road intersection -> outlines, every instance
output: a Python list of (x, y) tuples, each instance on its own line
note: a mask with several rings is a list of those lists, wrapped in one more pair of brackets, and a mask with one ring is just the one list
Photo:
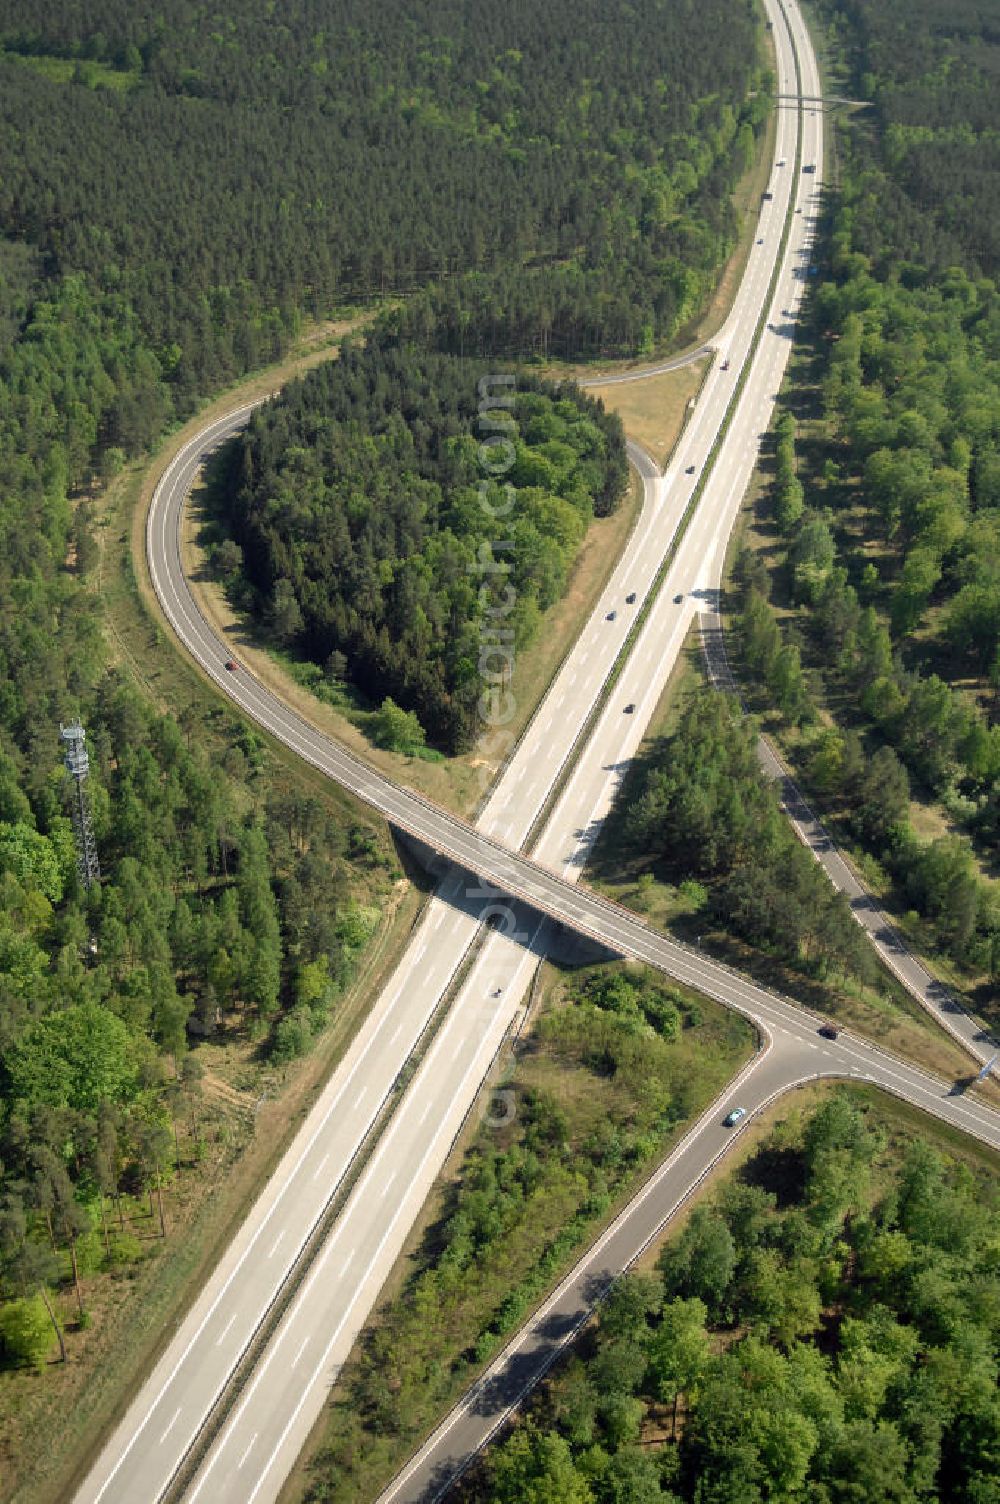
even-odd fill
[[(872, 1080), (1000, 1147), (1000, 1118), (977, 1103), (948, 1096), (949, 1086), (846, 1036), (829, 1048), (816, 1038), (817, 1019), (650, 929), (632, 915), (578, 885), (586, 857), (696, 613), (715, 598), (728, 536), (765, 432), (790, 348), (790, 327), (776, 313), (800, 298), (815, 229), (820, 173), (803, 177), (797, 164), (822, 161), (822, 117), (795, 109), (779, 110), (777, 160), (754, 248), (731, 315), (714, 342), (720, 353), (664, 476), (633, 449), (644, 487), (643, 511), (605, 592), (503, 771), (475, 826), (398, 786), (312, 727), (251, 676), (224, 671), (229, 651), (200, 614), (182, 572), (178, 533), (184, 500), (207, 453), (245, 422), (251, 407), (205, 427), (166, 470), (149, 509), (147, 551), (152, 583), (171, 626), (208, 676), (259, 724), (450, 863), (400, 964), (270, 1182), (77, 1495), (79, 1502), (158, 1500), (171, 1490), (210, 1420), (215, 1427), (182, 1496), (246, 1504), (275, 1497), (383, 1283), (518, 1008), (546, 942), (543, 915), (676, 976), (752, 1018), (768, 1045), (742, 1087), (747, 1106), (806, 1070)], [(245, 1387), (216, 1427), (215, 1407), (266, 1314), (280, 1298), (304, 1244), (347, 1177), (414, 1049), (450, 989), (456, 996)], [(789, 6), (799, 63), (780, 7), (772, 3), (781, 92), (818, 92), (814, 60), (795, 8)], [(676, 1174), (685, 1174), (729, 1140), (715, 1122), (705, 1124)], [(567, 774), (573, 732), (597, 711), (586, 747)], [(560, 792), (528, 859), (520, 850), (557, 786)], [(523, 902), (498, 906), (501, 930), (482, 926), (499, 893)], [(677, 532), (698, 489), (701, 499), (678, 543)], [(672, 546), (675, 553), (656, 594), (646, 603)], [(634, 591), (641, 627), (623, 602)], [(723, 433), (711, 475), (702, 475)]]

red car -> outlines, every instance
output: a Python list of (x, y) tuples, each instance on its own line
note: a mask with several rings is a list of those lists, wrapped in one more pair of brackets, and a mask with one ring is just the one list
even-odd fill
[(237, 672), (239, 665), (234, 659), (228, 659), (225, 663), (226, 670), (232, 672)]

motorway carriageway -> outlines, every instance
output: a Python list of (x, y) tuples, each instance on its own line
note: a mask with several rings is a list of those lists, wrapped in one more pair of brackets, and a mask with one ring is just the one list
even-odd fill
[[(600, 723), (613, 728), (587, 751), (568, 782), (537, 850), (538, 863), (527, 863), (504, 848), (523, 841), (561, 770), (571, 730), (590, 713), (630, 627), (622, 598), (634, 588), (643, 600), (717, 433), (750, 343), (773, 264), (784, 205), (793, 191), (807, 201), (817, 182), (794, 173), (796, 110), (781, 111), (773, 201), (762, 208), (763, 247), (755, 247), (733, 314), (716, 341), (731, 363), (728, 374), (715, 367), (664, 479), (644, 462), (644, 511), (606, 594), (547, 694), (481, 816), (479, 831), (392, 784), (299, 719), (247, 675), (225, 675), (226, 648), (199, 617), (181, 574), (177, 535), (180, 507), (206, 450), (245, 420), (245, 413), (212, 426), (178, 456), (161, 483), (150, 514), (148, 544), (153, 582), (176, 631), (213, 680), (266, 728), (382, 811), (393, 822), (501, 888), (522, 892), (538, 907), (632, 955), (652, 944), (651, 963), (687, 968), (691, 958), (610, 904), (566, 886), (578, 876), (593, 830), (655, 702), (653, 680), (665, 678), (695, 609), (713, 544), (723, 543), (755, 457), (790, 344), (788, 332), (766, 331), (722, 453), (725, 487), (717, 489), (718, 468)], [(161, 1498), (341, 1178), (479, 929), (483, 902), (463, 873), (451, 871), (417, 927), (406, 956), (193, 1310), (78, 1495), (81, 1500)], [(185, 1497), (245, 1500), (273, 1498), (392, 1262), (522, 996), (544, 940), (535, 914), (518, 924), (527, 941), (490, 932), (445, 1022), (262, 1361), (212, 1446)], [(799, 290), (814, 216), (804, 213), (791, 219), (794, 233), (773, 307)], [(700, 962), (697, 984), (736, 1007), (740, 978)], [(637, 662), (644, 678), (635, 716), (610, 711)], [(789, 1031), (802, 1030), (802, 1013), (775, 1000)], [(819, 116), (807, 150), (821, 150)], [(683, 586), (685, 599), (678, 610), (672, 596)], [(562, 868), (562, 879), (539, 863)]]

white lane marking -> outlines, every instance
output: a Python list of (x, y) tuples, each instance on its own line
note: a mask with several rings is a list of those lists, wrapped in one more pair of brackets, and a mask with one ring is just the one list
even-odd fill
[(181, 1413), (181, 1407), (178, 1407), (174, 1415), (164, 1431), (161, 1435), (160, 1440), (161, 1445), (165, 1442)]
[(420, 946), (416, 952), (413, 959), (415, 964), (421, 960), (427, 949), (427, 942), (425, 941)]
[(428, 1101), (420, 1117), (418, 1125), (422, 1125), (429, 1114), (433, 1105), (433, 1101)]
[(236, 1312), (229, 1319), (223, 1331), (217, 1340), (216, 1345), (217, 1347), (221, 1345), (236, 1319)]
[(355, 1254), (355, 1250), (352, 1249), (345, 1259), (341, 1272), (342, 1276), (346, 1274), (354, 1260)]
[(242, 1469), (256, 1441), (258, 1433), (255, 1432), (240, 1459), (238, 1466), (238, 1470)]
[(402, 1030), (403, 1025), (400, 1022), (389, 1041), (390, 1047), (395, 1042)]
[(312, 1177), (314, 1183), (320, 1176), (329, 1158), (329, 1152), (323, 1156), (323, 1157)]
[(393, 1171), (386, 1182), (385, 1186), (382, 1193), (382, 1200), (387, 1195), (396, 1177), (396, 1171)]
[(294, 1369), (311, 1339), (311, 1336), (307, 1335), (301, 1343), (291, 1363), (290, 1367)]
[(286, 1229), (282, 1228), (274, 1242), (268, 1254), (268, 1258), (274, 1257), (273, 1256), (284, 1237)]
[[(255, 1247), (294, 1181), (308, 1155), (331, 1118), (348, 1087), (377, 1041), (387, 1021), (388, 1010), (384, 1010), (376, 1028), (372, 1031), (344, 1081), (335, 1094), (283, 1182), (270, 1206), (192, 1335), (95, 1495), (94, 1504), (99, 1504), (135, 1446), (161, 1400), (177, 1376), (208, 1323)], [(155, 511), (162, 505), (165, 483), (180, 460), (184, 459), (186, 453), (183, 449), (158, 483), (147, 520), (147, 537), (153, 532)], [(178, 615), (162, 586), (154, 562), (150, 558), (150, 570), (156, 590), (167, 617), (184, 640), (177, 623)], [(287, 743), (315, 764), (315, 758), (310, 755), (309, 746), (297, 732)], [(166, 553), (166, 532), (169, 515), (168, 509), (159, 520), (164, 540), (163, 548)], [(260, 404), (254, 403), (242, 411), (250, 412)], [(402, 989), (402, 982), (393, 996), (393, 1002)], [(213, 1398), (219, 1394), (220, 1384)]]
[(354, 1103), (354, 1110), (356, 1110), (360, 1107), (363, 1100), (367, 1093), (367, 1089), (365, 1086), (360, 1092)]

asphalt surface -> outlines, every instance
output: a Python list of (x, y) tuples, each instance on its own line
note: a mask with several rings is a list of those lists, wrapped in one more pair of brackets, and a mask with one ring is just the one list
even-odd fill
[(706, 343), (694, 349), (663, 362), (616, 374), (602, 375), (597, 374), (579, 382), (582, 387), (598, 387), (618, 385), (647, 380), (658, 375), (670, 373), (713, 354), (715, 349), (712, 343)]
[[(932, 1087), (911, 1078), (909, 1068), (874, 1057), (869, 1047), (843, 1037), (834, 1044), (819, 1039), (817, 1022), (768, 1019), (758, 1006), (748, 1013), (769, 1031), (774, 1046), (735, 1088), (730, 1088), (617, 1221), (610, 1235), (586, 1254), (579, 1265), (381, 1498), (380, 1504), (411, 1504), (436, 1498), (539, 1378), (614, 1276), (629, 1266), (733, 1139), (721, 1121), (735, 1100), (753, 1112), (781, 1090), (816, 1075), (857, 1075), (968, 1128), (953, 1083), (939, 1082)], [(981, 1060), (993, 1052), (979, 1025), (962, 1013), (908, 952), (827, 836), (785, 771), (776, 767), (773, 752), (763, 749), (766, 767), (783, 777), (786, 808), (801, 838), (813, 849), (834, 882), (843, 888), (881, 955), (910, 989)], [(738, 505), (746, 483), (737, 473), (739, 449), (731, 434), (727, 450), (713, 473), (714, 504), (707, 516), (724, 518), (711, 543), (692, 535), (693, 578), (700, 582), (694, 598), (701, 622), (720, 639), (718, 617), (710, 614), (718, 597), (729, 511), (719, 494), (728, 479)], [(784, 339), (802, 296), (808, 259), (800, 253), (775, 292), (770, 331)], [(805, 115), (801, 164), (817, 163), (807, 194), (821, 189), (822, 137), (820, 116)], [(639, 698), (644, 675), (653, 665), (639, 644), (621, 681), (621, 699)], [(804, 93), (819, 92), (815, 62), (798, 17), (792, 12), (800, 43)], [(595, 798), (591, 820), (576, 831), (582, 860), (607, 807), (609, 790)], [(654, 704), (662, 686), (662, 676), (654, 676), (646, 699)], [(583, 779), (600, 727), (579, 768)], [(808, 221), (812, 199), (807, 199), (796, 219)], [(665, 622), (653, 628), (653, 642), (662, 642)], [(543, 841), (535, 853), (544, 859), (554, 849)], [(672, 600), (670, 580), (661, 594), (664, 604)], [(677, 581), (684, 579), (685, 560), (678, 558)], [(698, 574), (695, 558), (703, 553), (706, 565)], [(549, 829), (557, 842), (558, 812)], [(611, 736), (612, 709), (603, 728)], [(779, 144), (777, 157), (792, 160)], [(646, 705), (636, 704), (642, 722)], [(763, 420), (767, 401), (758, 411)]]
[[(548, 1299), (526, 1323), (379, 1498), (376, 1504), (433, 1504), (493, 1436), (565, 1348), (613, 1282), (636, 1261), (708, 1175), (761, 1109), (797, 1085), (833, 1076), (870, 1081), (912, 1102), (911, 1083), (892, 1066), (885, 1069), (851, 1041), (847, 1056), (802, 1029), (772, 1025), (773, 1040), (694, 1125), (597, 1242), (590, 1247)], [(748, 1115), (735, 1130), (722, 1121), (733, 1106), (745, 1107)], [(928, 1095), (920, 1105), (934, 1112), (929, 1084)]]
[[(205, 455), (246, 420), (249, 408), (209, 426), (177, 456), (159, 484), (148, 518), (147, 549), (153, 586), (174, 629), (209, 677), (263, 727), (461, 870), (447, 869), (399, 967), (239, 1233), (77, 1496), (81, 1500), (158, 1500), (166, 1491), (329, 1200), (342, 1185), (408, 1057), (465, 960), (469, 968), (456, 997), (253, 1376), (221, 1428), (185, 1497), (237, 1501), (274, 1498), (400, 1248), (493, 1056), (513, 1022), (546, 939), (537, 916), (547, 914), (623, 953), (657, 965), (794, 1038), (785, 1075), (799, 1069), (792, 1057), (816, 1022), (739, 977), (653, 933), (625, 911), (575, 886), (597, 827), (651, 712), (708, 581), (750, 473), (791, 342), (787, 326), (766, 331), (705, 495), (589, 743), (561, 794), (530, 861), (517, 854), (564, 769), (576, 733), (600, 697), (719, 433), (767, 291), (789, 194), (804, 195), (773, 306), (791, 306), (804, 275), (817, 181), (794, 174), (796, 111), (779, 113), (779, 160), (771, 185), (775, 196), (761, 211), (762, 246), (755, 247), (731, 317), (716, 341), (731, 369), (715, 364), (665, 477), (634, 450), (646, 486), (643, 512), (606, 592), (505, 768), (475, 827), (401, 788), (311, 727), (248, 674), (225, 672), (229, 650), (201, 618), (182, 574), (178, 539), (182, 505)], [(945, 1109), (982, 1137), (997, 1133), (997, 1119), (972, 1103), (951, 1100)], [(907, 1095), (941, 1105), (942, 1088), (908, 1067), (890, 1063)], [(512, 934), (480, 930), (495, 891), (523, 896), (531, 910), (497, 905), (496, 917)], [(838, 1043), (832, 1069), (854, 1069), (847, 1056), (867, 1047)], [(783, 87), (794, 82), (786, 41), (781, 41)], [(819, 116), (815, 121), (810, 149), (820, 157)], [(482, 942), (469, 965), (469, 948), (479, 933)], [(625, 688), (637, 710), (624, 714)]]
[[(770, 741), (762, 736), (758, 743), (758, 756), (763, 770), (778, 786), (782, 806), (801, 841), (810, 849), (834, 886), (848, 898), (855, 919), (864, 929), (881, 960), (948, 1033), (983, 1064), (997, 1052), (997, 1041), (979, 1020), (967, 1012), (944, 984), (932, 976), (918, 958), (914, 956), (896, 927), (858, 877), (852, 865), (839, 850)], [(717, 687), (738, 695), (739, 691), (726, 654), (721, 618), (715, 610), (701, 616), (701, 632), (703, 648), (710, 676)]]

